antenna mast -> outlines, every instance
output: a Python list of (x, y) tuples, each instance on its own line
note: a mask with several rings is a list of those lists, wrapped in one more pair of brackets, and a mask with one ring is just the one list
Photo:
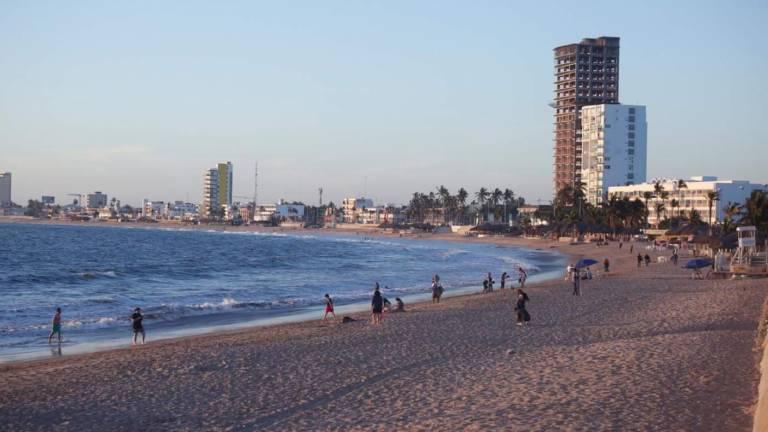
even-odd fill
[(323, 203), (322, 194), (323, 196), (323, 188), (321, 187), (318, 189), (319, 193), (319, 206), (322, 207)]
[(254, 192), (253, 196), (254, 214), (254, 219), (258, 208), (257, 204), (258, 192), (258, 164), (256, 161), (255, 165), (254, 178)]

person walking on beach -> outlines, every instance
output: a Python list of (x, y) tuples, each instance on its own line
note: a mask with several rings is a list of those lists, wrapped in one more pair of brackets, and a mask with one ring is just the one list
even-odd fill
[(503, 272), (501, 276), (500, 287), (500, 289), (504, 289), (505, 287), (507, 276), (508, 275), (507, 272)]
[(645, 254), (644, 259), (646, 268), (647, 267), (648, 267), (651, 261), (651, 259), (649, 255), (647, 254)]
[(620, 239), (619, 244), (619, 249), (622, 249), (623, 245), (623, 243)]
[(432, 292), (432, 302), (435, 303), (439, 303), (442, 295), (443, 291), (442, 285), (439, 282), (433, 281), (431, 288)]
[(641, 254), (639, 253), (637, 256), (637, 267), (640, 268), (642, 264), (643, 260), (643, 258)]
[(609, 259), (606, 257), (604, 260), (604, 270), (606, 273), (609, 272), (609, 268), (610, 264)]
[(525, 270), (521, 267), (518, 267), (518, 271), (519, 277), (518, 281), (520, 285), (520, 288), (523, 288), (527, 278), (527, 274)]
[(493, 285), (494, 281), (490, 272), (489, 272), (487, 277), (488, 281), (488, 286), (489, 292), (493, 292)]
[(372, 319), (372, 324), (377, 325), (381, 324), (382, 319), (383, 303), (383, 298), (380, 292), (378, 287), (376, 287), (373, 295), (371, 303)]
[(574, 267), (572, 271), (573, 294), (575, 296), (580, 296), (580, 278), (581, 280), (579, 268), (578, 269)]
[(633, 249), (634, 245), (630, 245), (630, 254), (633, 254)]
[(58, 306), (52, 320), (52, 330), (49, 336), (48, 340), (49, 344), (50, 344), (55, 333), (58, 337), (58, 342), (60, 343), (62, 342), (61, 321), (61, 308)]
[(137, 338), (140, 333), (141, 335), (141, 344), (145, 344), (145, 332), (143, 326), (143, 316), (141, 313), (141, 308), (137, 307), (131, 317), (132, 322), (133, 334), (133, 345), (137, 345)]
[(489, 292), (488, 289), (488, 282), (487, 278), (483, 280), (483, 289), (482, 293), (484, 294)]
[(526, 307), (526, 303), (529, 299), (528, 295), (521, 289), (517, 289), (517, 297), (515, 309), (517, 313), (517, 325), (522, 326), (530, 321), (530, 315), (527, 311)]
[(323, 318), (323, 322), (327, 317), (329, 313), (330, 313), (335, 321), (336, 317), (334, 310), (334, 306), (333, 301), (329, 294), (327, 292), (324, 297), (325, 307), (325, 313)]

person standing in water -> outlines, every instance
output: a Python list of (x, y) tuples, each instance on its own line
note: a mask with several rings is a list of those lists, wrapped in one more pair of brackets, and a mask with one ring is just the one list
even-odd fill
[(381, 324), (382, 319), (383, 305), (383, 298), (378, 287), (376, 287), (373, 295), (371, 303), (372, 319), (372, 324), (376, 325)]
[(143, 326), (143, 316), (141, 313), (141, 308), (137, 307), (131, 317), (132, 322), (133, 334), (133, 345), (137, 344), (137, 339), (139, 334), (141, 334), (141, 344), (145, 344), (145, 332)]
[(325, 313), (323, 319), (324, 320), (326, 319), (328, 314), (330, 313), (335, 321), (336, 317), (334, 310), (334, 306), (333, 301), (329, 294), (327, 292), (324, 297), (325, 306)]
[(528, 294), (521, 289), (517, 289), (517, 297), (515, 309), (517, 313), (517, 325), (522, 326), (526, 323), (530, 321), (530, 316), (526, 308), (526, 304), (529, 300)]
[(52, 330), (49, 336), (48, 340), (50, 345), (54, 334), (57, 334), (58, 338), (58, 342), (60, 343), (62, 342), (61, 321), (61, 308), (57, 306), (54, 316), (52, 320)]

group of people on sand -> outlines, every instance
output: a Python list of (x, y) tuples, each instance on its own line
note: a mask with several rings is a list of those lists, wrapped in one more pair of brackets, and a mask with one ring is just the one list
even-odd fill
[[(395, 300), (395, 305), (393, 309), (391, 302), (387, 298), (382, 295), (378, 281), (376, 282), (371, 302), (371, 323), (377, 325), (381, 324), (384, 311), (394, 313), (401, 312), (405, 312), (405, 305), (402, 299), (398, 297)], [(324, 297), (325, 309), (325, 313), (322, 321), (327, 320), (329, 313), (335, 321), (336, 317), (333, 299), (327, 292)], [(343, 322), (355, 321), (348, 317), (344, 317)]]
[[(495, 282), (490, 271), (484, 279), (482, 284), (483, 288), (482, 293), (489, 293), (493, 292), (493, 286)], [(524, 288), (527, 277), (527, 272), (519, 265), (517, 270), (518, 276), (518, 283), (520, 284), (520, 288)], [(501, 274), (500, 279), (500, 289), (504, 289), (507, 288), (507, 282), (511, 276), (505, 271)]]
[[(132, 323), (133, 335), (133, 345), (137, 344), (138, 336), (141, 335), (141, 344), (145, 344), (145, 333), (143, 325), (143, 316), (139, 307), (136, 307), (130, 318)], [(62, 326), (62, 311), (60, 307), (57, 307), (52, 320), (52, 329), (48, 339), (50, 345), (55, 334), (57, 337), (58, 343), (61, 344), (63, 339)]]

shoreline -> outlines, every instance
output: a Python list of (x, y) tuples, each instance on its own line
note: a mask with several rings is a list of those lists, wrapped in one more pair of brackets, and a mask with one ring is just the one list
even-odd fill
[[(38, 220), (34, 221), (20, 220), (9, 222), (4, 223), (61, 226), (76, 226), (133, 229), (160, 230), (178, 229), (196, 231), (279, 233), (289, 235), (342, 236), (361, 235), (371, 238), (395, 238), (407, 241), (440, 241), (467, 244), (479, 243), (507, 247), (551, 251), (560, 255), (564, 261), (572, 262), (581, 256), (558, 250), (559, 243), (546, 240), (511, 237), (468, 237), (452, 233), (411, 235), (403, 236), (386, 232), (376, 227), (368, 227), (360, 229), (314, 229), (292, 228), (282, 229), (269, 227), (189, 226), (178, 224), (121, 224), (94, 222), (81, 222)], [(315, 322), (320, 310), (307, 306), (283, 314), (268, 316), (249, 316), (218, 323), (199, 324), (207, 320), (204, 315), (197, 318), (199, 323), (191, 327), (165, 328), (155, 332), (149, 331), (149, 345), (174, 341), (178, 339), (216, 337), (221, 334), (304, 324)], [(103, 337), (70, 345), (66, 342), (59, 348), (56, 343), (27, 352), (13, 353), (11, 357), (0, 359), (0, 367), (26, 362), (53, 361), (65, 361), (70, 357), (131, 348), (128, 341), (130, 334), (126, 329), (126, 338), (115, 338)], [(367, 301), (338, 305), (339, 316), (348, 315), (357, 319), (366, 314)], [(431, 304), (429, 293), (414, 293), (403, 297), (409, 308)], [(560, 277), (550, 271), (529, 277), (526, 287), (534, 287), (556, 280)], [(479, 287), (460, 289), (455, 294), (449, 293), (443, 299), (481, 295)], [(513, 287), (516, 281), (511, 280)]]

